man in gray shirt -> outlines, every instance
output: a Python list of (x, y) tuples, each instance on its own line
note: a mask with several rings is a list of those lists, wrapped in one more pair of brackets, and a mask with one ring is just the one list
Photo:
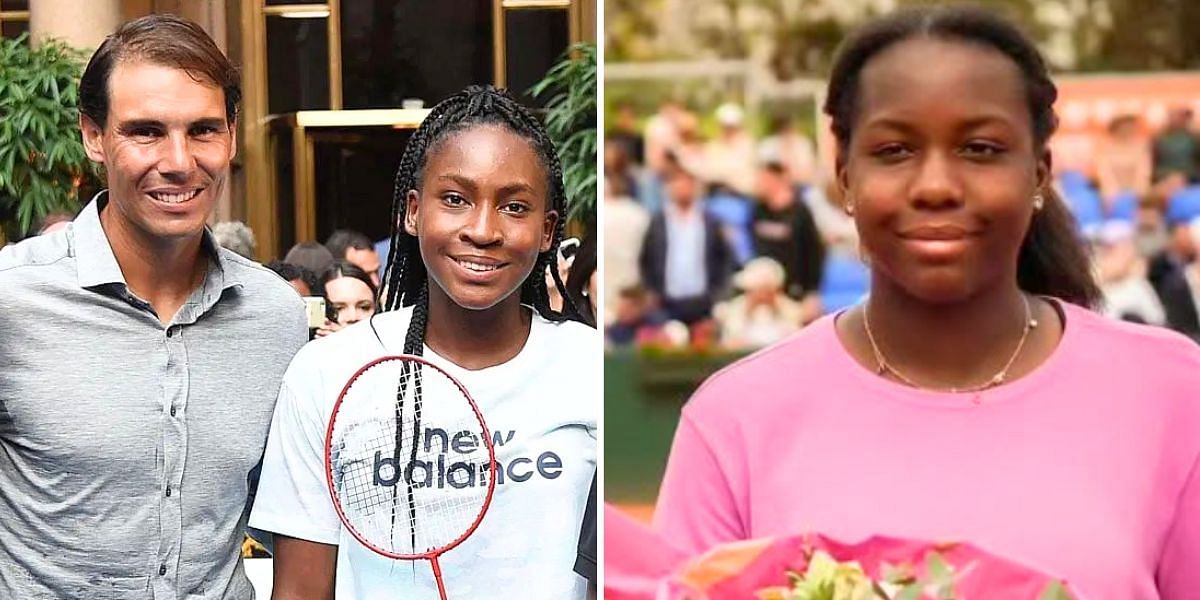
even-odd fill
[(0, 598), (151, 598), (244, 599), (254, 594), (241, 566), (239, 549), (253, 485), (250, 475), (260, 460), (282, 374), (294, 352), (308, 339), (303, 302), (287, 283), (260, 265), (217, 247), (204, 225), (228, 179), (235, 146), (236, 107), (240, 93), (234, 68), (199, 26), (172, 16), (151, 16), (126, 24), (104, 42), (89, 62), (80, 83), (83, 141), (89, 157), (105, 165), (108, 189), (91, 201), (69, 228), (0, 250), (0, 550)]

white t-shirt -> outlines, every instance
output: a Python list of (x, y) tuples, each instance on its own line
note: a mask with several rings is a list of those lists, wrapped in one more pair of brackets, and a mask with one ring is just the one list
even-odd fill
[[(423, 356), (458, 379), (475, 400), (493, 436), (498, 469), (502, 469), (489, 510), (474, 534), (439, 558), (448, 596), (454, 598), (583, 599), (587, 582), (573, 571), (581, 521), (596, 463), (596, 422), (601, 400), (599, 371), (601, 346), (598, 332), (576, 322), (552, 323), (534, 315), (528, 341), (517, 356), (503, 364), (476, 371), (463, 369), (425, 348)], [(250, 527), (301, 539), (338, 545), (336, 596), (343, 599), (438, 598), (430, 563), (388, 560), (360, 544), (342, 526), (331, 500), (325, 478), (324, 437), (335, 400), (349, 377), (369, 360), (401, 352), (412, 309), (403, 309), (374, 317), (379, 340), (366, 321), (309, 344), (296, 355), (286, 372), (272, 423)]]

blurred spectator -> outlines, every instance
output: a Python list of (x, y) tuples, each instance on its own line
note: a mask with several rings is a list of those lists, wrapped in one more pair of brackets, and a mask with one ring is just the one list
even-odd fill
[(759, 143), (758, 152), (758, 159), (760, 163), (776, 162), (782, 164), (786, 169), (788, 177), (795, 185), (813, 185), (816, 175), (816, 159), (812, 142), (797, 128), (795, 119), (790, 116), (778, 116), (773, 119), (771, 125), (771, 134)]
[(801, 193), (805, 204), (812, 215), (815, 224), (828, 253), (834, 253), (855, 256), (859, 249), (858, 233), (853, 219), (846, 211), (840, 200), (840, 196), (833, 178), (829, 177), (803, 189)]
[(75, 218), (75, 214), (64, 212), (51, 212), (43, 218), (37, 227), (38, 235), (47, 235), (66, 228)]
[(704, 149), (704, 160), (705, 180), (724, 187), (748, 199), (754, 195), (754, 179), (755, 143), (753, 139), (744, 129), (744, 112), (738, 104), (726, 103), (718, 107), (715, 114), (720, 130), (718, 136), (707, 144)]
[(751, 349), (770, 345), (798, 330), (809, 320), (817, 316), (816, 312), (784, 294), (785, 270), (777, 261), (767, 257), (760, 257), (752, 260), (733, 277), (734, 285), (743, 291), (741, 295), (718, 305), (713, 311), (720, 328), (720, 339), (724, 347), (734, 349)]
[(313, 278), (306, 275), (305, 270), (301, 267), (278, 260), (268, 262), (265, 266), (279, 275), (293, 287), (300, 296), (314, 296), (313, 290), (309, 283)]
[(1200, 176), (1200, 138), (1191, 128), (1192, 111), (1185, 107), (1176, 107), (1170, 111), (1166, 127), (1155, 139), (1153, 145), (1154, 177), (1156, 182), (1174, 175), (1180, 176), (1185, 182), (1195, 182)]
[(652, 218), (646, 234), (639, 260), (642, 280), (645, 286), (657, 295), (667, 315), (690, 326), (709, 320), (715, 299), (724, 291), (728, 278), (732, 255), (716, 220), (706, 213), (700, 203), (701, 184), (689, 165), (673, 158), (667, 172), (667, 191), (669, 203)]
[(1146, 277), (1147, 263), (1138, 253), (1134, 240), (1134, 225), (1125, 221), (1113, 220), (1105, 223), (1100, 230), (1097, 240), (1096, 254), (1098, 277), (1104, 297), (1104, 313), (1112, 318), (1162, 326), (1166, 321), (1164, 309), (1153, 287)]
[(1100, 193), (1106, 205), (1111, 208), (1115, 199), (1122, 193), (1130, 193), (1139, 197), (1148, 191), (1152, 182), (1153, 168), (1153, 156), (1148, 141), (1140, 135), (1138, 118), (1133, 115), (1123, 115), (1115, 118), (1110, 122), (1108, 129), (1108, 138), (1103, 143), (1096, 156), (1096, 172)]
[(645, 152), (645, 142), (637, 124), (637, 117), (632, 104), (622, 103), (616, 107), (615, 121), (612, 127), (605, 137), (605, 143), (612, 142), (621, 146), (625, 156), (631, 164), (639, 164), (644, 160)]
[(608, 345), (618, 347), (630, 345), (654, 338), (658, 327), (662, 324), (660, 319), (656, 319), (651, 307), (651, 300), (646, 290), (639, 286), (635, 285), (621, 288), (615, 295), (616, 299), (613, 308), (614, 318), (605, 328), (605, 334)]
[[(605, 286), (604, 311), (609, 315), (616, 303), (616, 292), (639, 283), (640, 279), (638, 262), (650, 217), (647, 211), (630, 197), (627, 189), (623, 188), (620, 180), (606, 179), (603, 216), (605, 272)], [(610, 318), (605, 317), (605, 322), (610, 322)]]
[(645, 127), (643, 164), (655, 173), (661, 173), (666, 165), (666, 154), (680, 145), (680, 123), (686, 113), (685, 109), (681, 101), (673, 98), (662, 103), (658, 111), (647, 120)]
[(380, 280), (380, 260), (374, 245), (368, 237), (356, 231), (344, 229), (340, 229), (333, 232), (324, 244), (336, 260), (345, 260), (355, 265), (369, 276), (374, 287), (378, 288)]
[(327, 317), (325, 325), (317, 330), (316, 336), (322, 337), (355, 323), (371, 317), (376, 311), (376, 287), (368, 274), (356, 265), (346, 260), (336, 260), (321, 278), (320, 288), (325, 298), (327, 307)]
[(212, 230), (213, 237), (220, 246), (230, 250), (250, 260), (255, 260), (256, 241), (252, 230), (242, 222), (236, 221), (232, 222), (220, 222), (213, 225)]
[(576, 252), (564, 282), (567, 295), (572, 299), (585, 323), (595, 328), (597, 320), (596, 303), (597, 242), (595, 233), (589, 233), (583, 239)]
[(1200, 196), (1180, 195), (1172, 199), (1167, 211), (1169, 234), (1166, 248), (1151, 260), (1148, 276), (1165, 310), (1167, 326), (1196, 339), (1200, 339), (1200, 320), (1192, 286), (1188, 280), (1188, 264), (1196, 259), (1197, 249), (1194, 232), (1196, 220), (1200, 220)]
[(781, 265), (786, 275), (785, 292), (796, 299), (815, 298), (821, 281), (825, 250), (811, 213), (800, 197), (801, 191), (788, 177), (786, 168), (781, 163), (773, 162), (763, 166), (759, 173), (759, 201), (754, 213), (753, 238), (759, 255), (772, 258)]
[(623, 194), (633, 198), (638, 197), (637, 172), (625, 145), (615, 140), (606, 139), (604, 145), (604, 176), (607, 182), (616, 183)]
[(329, 269), (334, 263), (334, 256), (324, 245), (313, 241), (299, 242), (291, 248), (284, 256), (284, 262), (298, 266), (304, 269), (310, 289), (319, 293), (319, 277)]

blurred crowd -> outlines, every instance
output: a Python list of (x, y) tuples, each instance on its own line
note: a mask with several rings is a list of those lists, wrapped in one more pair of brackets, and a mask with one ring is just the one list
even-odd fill
[[(818, 317), (856, 303), (869, 292), (870, 275), (860, 256), (854, 222), (843, 210), (830, 166), (794, 118), (777, 118), (755, 128), (740, 105), (726, 102), (702, 117), (677, 100), (667, 100), (651, 115), (639, 115), (631, 106), (617, 106), (604, 145), (605, 210), (603, 214), (606, 340), (610, 348), (634, 345), (693, 346), (745, 350), (764, 346), (786, 337)], [(1054, 187), (1076, 216), (1080, 234), (1093, 249), (1094, 267), (1105, 294), (1104, 312), (1114, 318), (1169, 327), (1200, 341), (1200, 260), (1200, 137), (1189, 108), (1174, 108), (1165, 126), (1152, 132), (1137, 114), (1114, 117), (1105, 134), (1092, 140), (1090, 169), (1056, 172)]]

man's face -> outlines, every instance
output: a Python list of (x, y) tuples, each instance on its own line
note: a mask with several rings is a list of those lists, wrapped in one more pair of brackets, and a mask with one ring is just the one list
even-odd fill
[(131, 235), (157, 243), (190, 238), (200, 235), (229, 176), (230, 163), (236, 151), (234, 126), (226, 120), (224, 92), (218, 85), (197, 81), (184, 70), (136, 60), (115, 65), (108, 81), (109, 111), (104, 128), (85, 116), (80, 119), (87, 156), (106, 166), (110, 205), (105, 223), (115, 223)]
[(351, 247), (346, 250), (344, 259), (363, 270), (369, 277), (375, 286), (379, 287), (379, 279), (380, 259), (374, 249), (360, 249)]

